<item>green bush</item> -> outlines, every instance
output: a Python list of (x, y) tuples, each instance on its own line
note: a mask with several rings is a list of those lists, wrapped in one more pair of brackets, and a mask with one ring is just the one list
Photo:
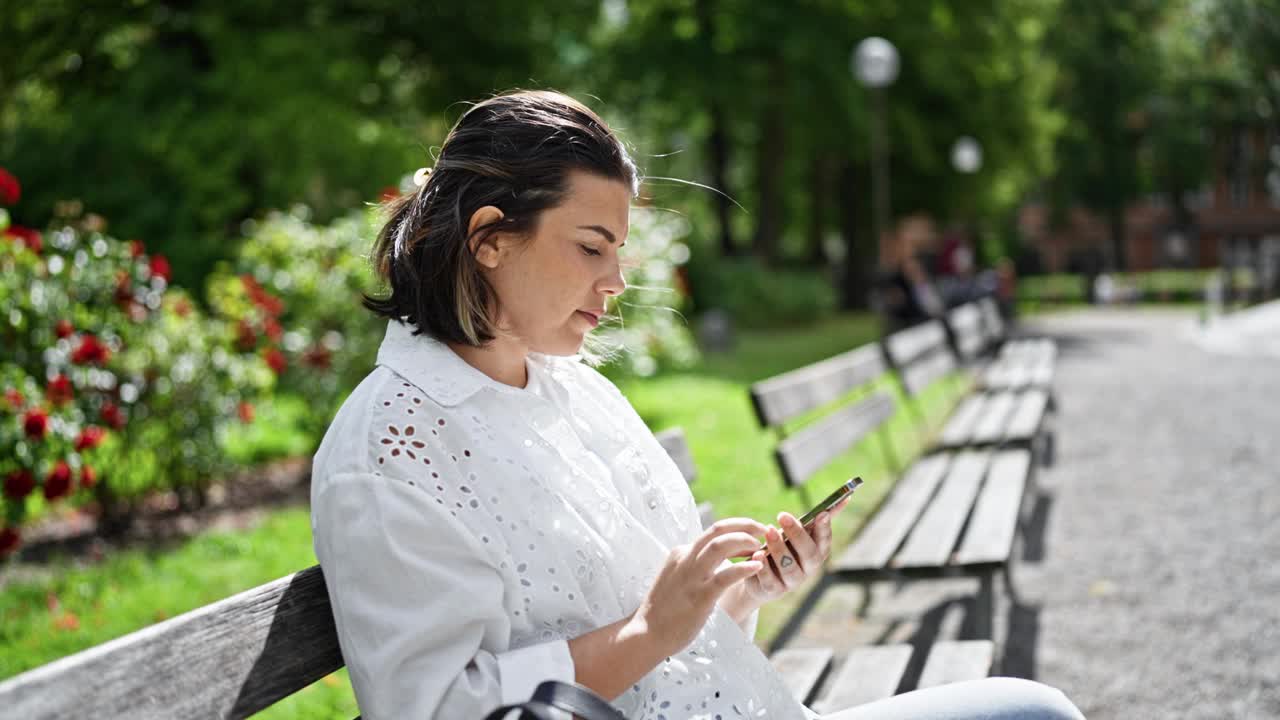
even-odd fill
[(367, 258), (381, 215), (374, 209), (352, 213), (326, 226), (309, 223), (307, 208), (299, 206), (287, 213), (277, 211), (250, 225), (234, 264), (224, 264), (209, 278), (208, 293), (211, 305), (232, 316), (245, 312), (241, 291), (255, 297), (265, 293), (283, 300), (275, 325), (253, 325), (242, 333), (246, 339), (269, 340), (268, 328), (278, 337), (286, 361), (277, 389), (304, 399), (308, 410), (300, 417), (302, 428), (317, 444), (338, 404), (373, 366), (386, 323), (360, 307), (360, 293), (376, 287)]
[(837, 306), (836, 293), (830, 282), (816, 270), (772, 268), (765, 266), (753, 258), (730, 258), (695, 264), (691, 280), (699, 312), (717, 308), (727, 311), (740, 327), (765, 328), (808, 323), (833, 314)]
[(632, 376), (646, 377), (662, 370), (687, 368), (697, 362), (699, 354), (683, 310), (689, 302), (678, 268), (688, 259), (689, 249), (682, 241), (688, 232), (688, 224), (682, 217), (639, 206), (631, 211), (627, 245), (622, 254), (628, 290), (611, 303), (607, 320), (595, 334), (601, 343), (616, 348), (615, 356), (600, 369), (612, 378)]
[(147, 255), (140, 241), (122, 242), (103, 233), (105, 222), (95, 215), (79, 217), (72, 213), (56, 219), (47, 232), (0, 244), (0, 306), (7, 310), (0, 327), (0, 377), (5, 395), (0, 407), (0, 476), (4, 477), (5, 536), (0, 556), (17, 548), (19, 524), (51, 502), (96, 500), (114, 519), (127, 518), (134, 500), (155, 489), (179, 489), (185, 498), (196, 499), (229, 464), (219, 444), (225, 426), (242, 421), (253, 400), (271, 389), (275, 381), (271, 347), (242, 348), (234, 346), (237, 317), (205, 315), (186, 293), (168, 285), (169, 265), (162, 255)]

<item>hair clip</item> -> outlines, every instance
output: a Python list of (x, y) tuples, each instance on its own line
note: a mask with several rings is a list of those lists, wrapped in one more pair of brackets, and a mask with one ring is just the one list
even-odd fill
[(424, 186), (427, 182), (428, 178), (432, 171), (432, 168), (428, 167), (418, 168), (413, 177), (413, 182), (415, 186), (420, 187)]

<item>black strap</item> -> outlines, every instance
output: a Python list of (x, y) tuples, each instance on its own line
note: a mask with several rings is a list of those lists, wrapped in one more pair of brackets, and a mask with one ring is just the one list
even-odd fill
[(516, 720), (557, 720), (550, 711), (554, 709), (565, 711), (583, 720), (626, 720), (625, 716), (613, 706), (588, 689), (579, 685), (550, 680), (538, 685), (531, 699), (525, 702), (509, 705), (496, 709), (487, 716), (485, 720), (506, 720), (512, 711), (521, 711)]

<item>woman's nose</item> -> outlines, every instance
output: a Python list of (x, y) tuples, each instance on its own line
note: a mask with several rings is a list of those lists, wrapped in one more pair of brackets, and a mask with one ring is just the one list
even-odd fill
[(627, 284), (621, 270), (620, 265), (615, 265), (613, 271), (598, 281), (596, 290), (604, 295), (613, 296), (621, 295), (627, 289)]

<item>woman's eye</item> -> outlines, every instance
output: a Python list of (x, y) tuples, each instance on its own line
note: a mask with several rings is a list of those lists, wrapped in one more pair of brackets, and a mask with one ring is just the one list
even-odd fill
[(591, 256), (598, 256), (602, 254), (599, 251), (589, 246), (585, 245), (580, 245), (581, 248), (586, 255)]

